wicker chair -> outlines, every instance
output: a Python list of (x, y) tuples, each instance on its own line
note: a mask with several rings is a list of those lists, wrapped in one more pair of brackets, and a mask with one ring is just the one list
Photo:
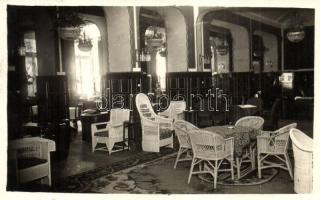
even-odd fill
[(295, 165), (294, 166), (294, 189), (296, 193), (311, 193), (313, 188), (313, 171), (312, 173), (313, 167), (313, 140), (305, 134), (299, 130), (294, 128), (290, 130), (290, 137), (292, 141)]
[[(190, 155), (190, 154), (192, 151), (190, 139), (188, 133), (188, 131), (196, 129), (197, 130), (198, 128), (192, 124), (186, 121), (182, 120), (178, 120), (174, 122), (174, 127), (175, 133), (177, 136), (179, 143), (180, 146), (178, 152), (174, 166), (175, 169), (176, 167), (178, 162), (189, 160), (192, 160), (192, 158)], [(181, 158), (181, 157), (183, 154), (187, 154), (185, 157)]]
[(9, 156), (8, 161), (14, 164), (13, 168), (8, 170), (14, 170), (16, 178), (16, 183), (19, 188), (20, 183), (21, 184), (40, 179), (42, 183), (45, 183), (50, 186), (52, 185), (51, 178), (50, 153), (56, 150), (55, 142), (51, 140), (38, 137), (31, 137), (29, 138), (25, 138), (9, 141), (8, 147)]
[[(190, 182), (192, 174), (200, 174), (207, 173), (211, 174), (214, 178), (214, 188), (216, 188), (217, 182), (218, 171), (230, 171), (231, 173), (232, 180), (234, 179), (233, 166), (234, 159), (233, 155), (234, 149), (234, 139), (233, 137), (226, 139), (219, 135), (214, 133), (203, 130), (190, 130), (189, 133), (192, 148), (193, 156), (192, 162), (189, 174), (188, 181), (188, 185)], [(218, 170), (224, 160), (229, 161), (230, 165), (230, 169)], [(199, 170), (194, 172), (194, 166), (199, 164)]]
[[(281, 128), (275, 131), (262, 131), (261, 135), (257, 136), (257, 150), (258, 172), (258, 177), (261, 178), (261, 170), (268, 168), (273, 168), (277, 167), (289, 171), (290, 176), (293, 180), (293, 177), (291, 165), (287, 150), (288, 146), (289, 138), (289, 131), (297, 126), (297, 123), (292, 123)], [(281, 163), (273, 161), (268, 161), (265, 159), (271, 156), (276, 157)], [(284, 159), (281, 157), (283, 155)]]
[[(109, 156), (112, 152), (115, 152), (120, 151), (125, 149), (124, 147), (125, 145), (127, 150), (128, 148), (128, 144), (117, 145), (116, 143), (122, 142), (126, 142), (123, 140), (128, 137), (127, 130), (123, 136), (124, 129), (123, 124), (125, 121), (129, 121), (130, 111), (129, 109), (123, 109), (118, 108), (114, 109), (111, 109), (110, 114), (110, 118), (109, 122), (107, 122), (95, 123), (91, 124), (92, 144), (92, 153), (96, 150), (106, 150), (109, 152)], [(106, 145), (106, 146), (100, 148), (96, 148), (96, 147), (98, 143), (102, 143)]]
[[(235, 126), (249, 127), (254, 129), (257, 131), (261, 131), (263, 127), (264, 121), (265, 120), (261, 117), (257, 116), (247, 116), (239, 119), (235, 124)], [(237, 160), (236, 167), (237, 165), (238, 176), (240, 173), (241, 164), (247, 162), (251, 162), (252, 167), (253, 169), (256, 167), (255, 162), (255, 158), (256, 148), (255, 150), (256, 142), (254, 141), (252, 142), (250, 142), (250, 146), (249, 147), (243, 155), (241, 159)]]
[(140, 116), (141, 121), (142, 133), (142, 147), (143, 151), (152, 152), (160, 152), (160, 147), (167, 146), (173, 149), (173, 119), (169, 118), (165, 118), (157, 115), (152, 108), (151, 103), (147, 95), (142, 93), (138, 93), (136, 97), (136, 106)]
[(158, 113), (158, 115), (170, 118), (175, 120), (179, 120), (184, 119), (184, 112), (183, 112), (186, 108), (186, 102), (184, 101), (171, 101), (169, 106), (165, 111), (161, 112)]

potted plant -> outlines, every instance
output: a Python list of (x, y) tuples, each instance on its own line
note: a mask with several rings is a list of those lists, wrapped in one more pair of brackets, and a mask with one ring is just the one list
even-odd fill
[(66, 10), (61, 10), (61, 12), (59, 12), (58, 20), (57, 21), (59, 36), (64, 39), (69, 40), (74, 40), (78, 38), (80, 36), (81, 28), (85, 23), (83, 19), (79, 16), (77, 12), (70, 10), (64, 9)]

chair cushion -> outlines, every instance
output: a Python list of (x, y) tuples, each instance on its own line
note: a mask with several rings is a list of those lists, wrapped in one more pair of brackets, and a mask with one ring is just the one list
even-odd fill
[(163, 139), (165, 139), (171, 137), (173, 135), (173, 131), (172, 130), (167, 128), (162, 128), (164, 129), (160, 129), (160, 140)]
[(109, 132), (107, 131), (99, 131), (101, 132), (96, 132), (95, 131), (94, 136), (101, 137), (108, 137), (109, 136)]
[(22, 158), (18, 158), (18, 169), (24, 169), (34, 166), (42, 164), (47, 162), (47, 160), (45, 159), (43, 159), (35, 157), (20, 157)]

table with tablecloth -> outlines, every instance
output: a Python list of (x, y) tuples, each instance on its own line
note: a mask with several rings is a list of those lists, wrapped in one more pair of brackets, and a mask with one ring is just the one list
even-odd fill
[(235, 126), (211, 126), (203, 129), (208, 131), (216, 133), (226, 138), (234, 137), (234, 146), (235, 156), (240, 157), (241, 157), (245, 147), (249, 145), (251, 140), (255, 140), (259, 132), (254, 129), (249, 127)]
[(237, 174), (238, 179), (239, 179), (245, 176), (251, 172), (255, 169), (255, 163), (254, 158), (251, 162), (251, 166), (249, 166), (243, 169), (241, 168), (242, 158), (243, 154), (247, 147), (249, 147), (251, 141), (254, 141), (259, 133), (259, 131), (249, 127), (235, 126), (230, 126), (226, 125), (224, 126), (213, 126), (205, 128), (203, 129), (210, 132), (219, 134), (225, 138), (228, 138), (233, 137), (234, 139), (234, 153), (236, 160)]

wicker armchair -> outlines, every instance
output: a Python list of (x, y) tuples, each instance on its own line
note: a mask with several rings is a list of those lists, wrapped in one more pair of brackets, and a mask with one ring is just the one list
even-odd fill
[[(130, 110), (128, 109), (122, 109), (116, 108), (118, 109), (111, 109), (110, 114), (110, 118), (109, 122), (107, 122), (95, 123), (91, 124), (92, 144), (92, 153), (96, 150), (106, 150), (109, 152), (109, 156), (112, 152), (115, 152), (120, 151), (125, 149), (124, 147), (125, 145), (127, 150), (128, 148), (128, 144), (117, 145), (116, 143), (122, 142), (126, 142), (124, 141), (128, 136), (128, 134), (126, 130), (124, 136), (124, 129), (123, 124), (125, 121), (129, 121), (130, 114)], [(100, 148), (96, 148), (96, 147), (98, 143), (102, 143), (106, 145), (106, 146)]]
[[(230, 171), (231, 173), (232, 180), (234, 179), (233, 166), (234, 158), (233, 154), (234, 150), (234, 139), (233, 137), (226, 139), (219, 135), (214, 133), (203, 130), (190, 130), (189, 133), (192, 148), (193, 156), (192, 162), (190, 170), (188, 179), (188, 183), (190, 183), (191, 177), (194, 174), (200, 174), (207, 173), (211, 174), (214, 178), (214, 188), (216, 188), (217, 182), (218, 171)], [(229, 161), (230, 165), (230, 169), (219, 170), (220, 166), (224, 160)], [(193, 171), (195, 165), (199, 165), (199, 171)]]
[[(249, 127), (254, 129), (259, 132), (262, 130), (264, 122), (264, 120), (262, 117), (256, 116), (246, 116), (248, 117), (243, 117), (236, 121), (235, 126)], [(247, 162), (251, 162), (252, 167), (253, 169), (256, 167), (255, 162), (255, 156), (256, 150), (255, 148), (256, 144), (255, 140), (251, 142), (249, 148), (246, 149), (246, 151), (236, 165), (239, 173), (241, 166), (242, 163)], [(250, 138), (253, 139), (253, 137)]]
[(152, 108), (151, 103), (147, 95), (142, 93), (138, 93), (136, 97), (136, 106), (140, 115), (142, 131), (142, 147), (143, 151), (152, 152), (160, 152), (160, 147), (167, 146), (173, 149), (173, 119), (169, 118), (165, 118), (157, 115)]
[[(289, 171), (290, 176), (293, 180), (293, 177), (291, 165), (287, 150), (288, 146), (289, 135), (289, 131), (297, 126), (297, 123), (292, 123), (281, 128), (275, 131), (262, 131), (261, 135), (257, 136), (257, 150), (258, 172), (258, 177), (261, 178), (261, 170), (268, 168), (273, 168), (277, 167)], [(281, 162), (270, 161), (272, 160), (268, 161), (265, 159), (271, 156), (275, 157)]]
[[(178, 120), (174, 122), (174, 127), (175, 133), (177, 136), (179, 143), (180, 146), (178, 152), (174, 166), (175, 169), (176, 167), (178, 162), (189, 160), (192, 160), (192, 158), (190, 154), (192, 151), (190, 139), (188, 133), (188, 131), (193, 130), (197, 130), (198, 128), (192, 124), (186, 121), (182, 120)], [(183, 154), (186, 154), (183, 158), (182, 157)]]
[(14, 164), (14, 168), (9, 170), (14, 170), (16, 178), (16, 183), (19, 188), (20, 183), (21, 184), (39, 179), (41, 178), (41, 182), (51, 186), (52, 182), (51, 177), (50, 152), (56, 151), (55, 142), (51, 140), (38, 137), (31, 137), (29, 138), (25, 138), (9, 141), (8, 148), (9, 156), (8, 161)]
[(293, 150), (294, 156), (294, 163), (295, 161), (294, 170), (294, 189), (296, 193), (311, 193), (313, 188), (313, 140), (305, 134), (299, 130), (294, 128), (290, 130), (290, 137), (292, 141)]
[(170, 118), (175, 120), (179, 120), (184, 119), (184, 111), (186, 108), (186, 102), (184, 101), (171, 101), (169, 106), (166, 111), (160, 112), (159, 111), (158, 115)]

